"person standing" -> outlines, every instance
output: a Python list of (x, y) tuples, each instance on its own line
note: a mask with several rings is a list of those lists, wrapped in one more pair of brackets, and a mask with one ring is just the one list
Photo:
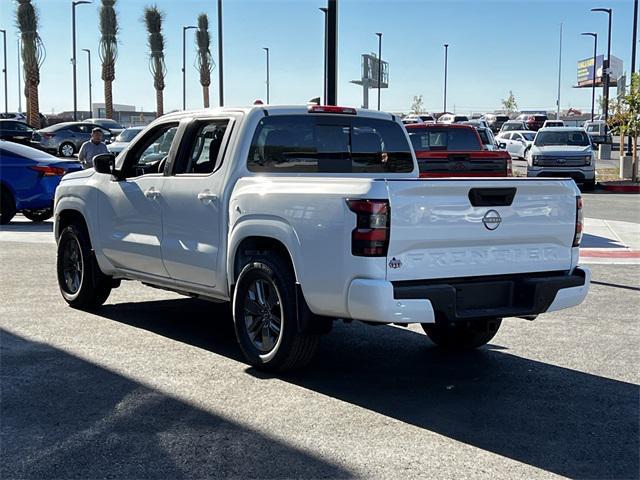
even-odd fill
[(96, 127), (92, 131), (90, 140), (84, 143), (79, 150), (78, 158), (84, 169), (93, 168), (93, 158), (97, 155), (109, 152), (106, 145), (102, 140), (102, 130)]

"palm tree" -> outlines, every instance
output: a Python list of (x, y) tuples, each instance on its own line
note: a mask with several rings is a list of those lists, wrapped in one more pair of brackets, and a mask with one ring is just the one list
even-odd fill
[(40, 128), (38, 86), (40, 82), (40, 68), (45, 58), (45, 50), (40, 37), (37, 32), (38, 22), (38, 16), (36, 11), (30, 0), (18, 0), (18, 3), (16, 15), (17, 25), (21, 33), (22, 47), (21, 55), (22, 55), (25, 83), (25, 92), (27, 99), (27, 122), (35, 128)]
[(145, 8), (144, 13), (144, 19), (148, 33), (148, 43), (150, 51), (149, 56), (149, 67), (154, 80), (154, 86), (156, 90), (157, 116), (159, 117), (163, 115), (163, 91), (165, 87), (165, 81), (166, 69), (164, 57), (164, 38), (162, 32), (162, 22), (164, 14), (155, 6)]
[(100, 10), (100, 26), (101, 38), (99, 46), (99, 53), (102, 64), (102, 80), (104, 81), (106, 118), (113, 118), (113, 108), (112, 83), (115, 79), (115, 64), (117, 57), (117, 40), (118, 26), (116, 13), (114, 7), (116, 0), (102, 0), (102, 6)]
[(213, 60), (210, 51), (210, 41), (209, 24), (207, 15), (203, 13), (198, 16), (198, 29), (196, 32), (196, 41), (198, 49), (197, 65), (200, 75), (200, 82), (203, 88), (203, 93), (204, 107), (209, 108), (209, 87), (211, 83), (211, 76), (210, 74), (214, 66)]

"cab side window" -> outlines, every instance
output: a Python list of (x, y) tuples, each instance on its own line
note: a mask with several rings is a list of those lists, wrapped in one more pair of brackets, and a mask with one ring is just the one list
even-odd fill
[(178, 123), (171, 123), (156, 127), (137, 142), (133, 149), (127, 155), (123, 169), (126, 178), (150, 174), (163, 173), (171, 146), (178, 129)]
[(180, 159), (177, 163), (175, 173), (178, 174), (198, 174), (207, 175), (213, 173), (221, 165), (223, 154), (223, 141), (229, 124), (228, 120), (223, 119), (203, 122), (199, 122), (192, 128), (183, 144), (188, 146), (181, 151)]

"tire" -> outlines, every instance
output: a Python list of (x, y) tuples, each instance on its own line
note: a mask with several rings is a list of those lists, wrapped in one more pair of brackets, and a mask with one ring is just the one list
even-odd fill
[(421, 324), (423, 329), (431, 341), (435, 343), (437, 346), (447, 350), (468, 350), (477, 348), (486, 344), (495, 336), (501, 324), (502, 319), (492, 319), (490, 320), (478, 320), (463, 324)]
[(42, 222), (47, 220), (53, 216), (53, 208), (46, 208), (48, 209), (29, 210), (25, 210), (21, 213), (28, 219), (32, 221), (37, 223)]
[(71, 307), (83, 310), (92, 310), (103, 304), (107, 299), (111, 291), (112, 285), (111, 277), (105, 275), (101, 272), (93, 254), (88, 234), (84, 226), (73, 224), (68, 226), (62, 231), (58, 240), (57, 257), (57, 273), (59, 288), (64, 299)]
[(583, 184), (583, 190), (586, 191), (592, 191), (594, 190), (596, 186), (596, 181), (594, 180), (590, 180), (592, 181), (585, 181)]
[(75, 147), (72, 143), (68, 142), (65, 142), (59, 147), (58, 151), (59, 155), (63, 157), (72, 157), (75, 152)]
[(319, 336), (299, 333), (297, 326), (297, 310), (294, 274), (289, 266), (278, 255), (270, 256), (251, 259), (243, 268), (238, 278), (233, 298), (233, 314), (236, 337), (243, 354), (249, 363), (258, 369), (270, 371), (285, 371), (303, 367), (311, 360), (317, 348)]
[(11, 193), (5, 188), (0, 188), (0, 224), (4, 225), (9, 223), (16, 213), (15, 201)]

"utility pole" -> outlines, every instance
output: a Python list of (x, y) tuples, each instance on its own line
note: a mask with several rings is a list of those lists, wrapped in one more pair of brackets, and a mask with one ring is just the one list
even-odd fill
[(443, 112), (447, 111), (447, 81), (448, 59), (448, 50), (449, 44), (444, 44), (445, 50), (444, 76), (444, 99)]
[(263, 51), (264, 49), (266, 53), (266, 102), (268, 106), (270, 103), (270, 87), (269, 66), (269, 48), (267, 47), (263, 47)]
[(17, 68), (18, 74), (18, 113), (22, 113), (22, 97), (21, 72), (21, 46), (22, 48), (21, 41), (20, 37), (17, 42), (18, 50), (18, 70)]
[(556, 119), (559, 120), (560, 118), (560, 102), (561, 86), (561, 82), (562, 48), (562, 42), (563, 24), (561, 21), (560, 28), (560, 34), (559, 53), (558, 76), (557, 100), (557, 106)]
[(4, 61), (3, 66), (4, 86), (5, 92), (4, 97), (5, 109), (5, 113), (8, 113), (8, 93), (7, 70), (7, 61), (6, 30), (2, 29), (0, 31), (3, 35), (3, 57)]
[(186, 110), (186, 31), (190, 29), (196, 29), (199, 27), (193, 26), (183, 26), (182, 43), (182, 66), (183, 88), (183, 110)]
[(218, 64), (219, 86), (219, 105), (220, 107), (224, 106), (223, 79), (223, 43), (222, 20), (222, 0), (218, 0), (217, 4), (218, 6), (217, 18), (218, 22)]
[(324, 55), (323, 78), (323, 100), (324, 104), (327, 104), (327, 37), (328, 19), (327, 14), (328, 10), (325, 6), (318, 9), (324, 13), (324, 43), (323, 41), (324, 49)]
[(328, 0), (327, 9), (328, 24), (327, 27), (327, 94), (326, 105), (337, 105), (337, 81), (338, 77), (337, 66), (337, 37), (338, 33), (337, 22), (337, 14), (338, 0)]
[(84, 0), (77, 0), (72, 2), (72, 58), (73, 80), (73, 115), (74, 121), (77, 121), (77, 99), (76, 62), (76, 8), (78, 5), (91, 3), (90, 1)]
[(82, 49), (87, 53), (88, 57), (88, 77), (89, 99), (89, 114), (91, 118), (93, 116), (92, 107), (92, 87), (91, 66), (91, 53), (90, 49)]
[[(633, 79), (633, 76), (636, 70), (636, 57), (637, 35), (637, 29), (638, 7), (638, 0), (634, 0), (633, 22), (632, 43), (631, 73), (630, 76), (630, 86)], [(632, 137), (629, 133), (627, 144), (627, 155), (630, 156), (632, 155)]]
[(597, 33), (585, 32), (580, 35), (587, 36), (592, 36), (594, 39), (593, 67), (592, 91), (591, 108), (591, 121), (595, 120), (594, 119), (595, 97), (596, 73), (596, 67), (597, 45), (597, 37), (598, 37)]
[(378, 78), (377, 76), (378, 89), (377, 110), (380, 111), (381, 107), (381, 99), (382, 77), (382, 70), (383, 66), (381, 54), (382, 34), (379, 32), (375, 34), (378, 36)]

